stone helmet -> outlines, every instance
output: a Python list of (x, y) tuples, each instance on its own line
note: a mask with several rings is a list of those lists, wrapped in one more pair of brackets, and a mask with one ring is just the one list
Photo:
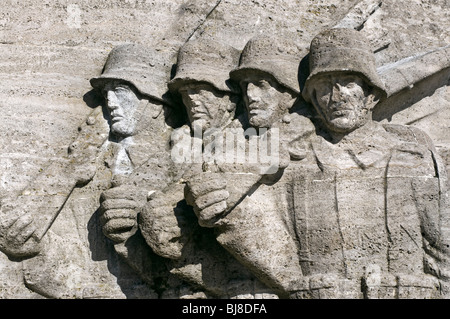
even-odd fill
[(125, 44), (114, 47), (110, 53), (100, 76), (90, 80), (92, 87), (99, 89), (103, 88), (108, 81), (115, 80), (122, 81), (135, 87), (139, 93), (143, 95), (164, 103), (169, 105), (173, 104), (167, 96), (167, 83), (170, 77), (171, 64), (164, 59), (164, 54), (160, 51), (151, 48), (136, 44)]
[(353, 29), (341, 28), (336, 28), (323, 31), (312, 40), (309, 55), (310, 73), (306, 81), (305, 86), (302, 92), (303, 97), (307, 102), (311, 102), (312, 84), (317, 75), (335, 72), (353, 72), (362, 76), (368, 84), (372, 86), (380, 93), (382, 98), (386, 97), (386, 91), (383, 83), (377, 74), (374, 53), (368, 40), (359, 32)]
[(242, 51), (239, 67), (230, 72), (230, 77), (237, 82), (250, 73), (260, 74), (265, 76), (269, 75), (281, 85), (291, 90), (296, 94), (300, 94), (300, 89), (298, 73), (300, 62), (306, 53), (295, 43), (286, 37), (282, 38), (277, 38), (264, 35), (259, 35), (249, 40)]
[(240, 51), (233, 47), (213, 40), (200, 38), (196, 40), (192, 40), (183, 45), (179, 50), (177, 64), (176, 73), (174, 77), (168, 84), (170, 92), (176, 93), (183, 86), (187, 84), (203, 82), (210, 84), (216, 89), (223, 92), (238, 94), (237, 86), (232, 83), (229, 78), (229, 72), (239, 64)]

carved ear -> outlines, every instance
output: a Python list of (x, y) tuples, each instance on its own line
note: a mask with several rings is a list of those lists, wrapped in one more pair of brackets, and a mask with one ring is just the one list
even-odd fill
[(238, 96), (236, 96), (232, 94), (224, 94), (224, 99), (222, 100), (226, 100), (227, 95), (229, 100), (229, 101), (226, 105), (226, 109), (228, 112), (232, 112), (236, 110), (237, 104), (239, 102), (238, 98), (239, 100)]
[(285, 110), (289, 110), (294, 104), (297, 98), (294, 94), (287, 90), (283, 92), (282, 93), (282, 99), (280, 102), (280, 107)]
[(366, 98), (366, 100), (365, 104), (367, 109), (371, 111), (373, 110), (373, 109), (378, 103), (380, 101), (381, 95), (378, 91), (374, 89), (374, 90), (371, 91)]
[(226, 109), (228, 112), (233, 112), (236, 108), (236, 104), (232, 102), (230, 103), (228, 103)]

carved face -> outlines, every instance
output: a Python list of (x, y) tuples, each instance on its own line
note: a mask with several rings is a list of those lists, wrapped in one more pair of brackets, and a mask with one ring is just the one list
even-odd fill
[(137, 95), (131, 87), (125, 84), (116, 82), (111, 82), (104, 87), (103, 92), (110, 115), (111, 124), (110, 128), (112, 133), (118, 136), (125, 137), (133, 135), (136, 127), (137, 121), (136, 112), (140, 103), (140, 100)]
[(222, 127), (234, 116), (234, 112), (237, 104), (232, 100), (230, 95), (222, 92), (220, 92), (210, 85), (206, 84), (188, 84), (181, 88), (179, 91), (182, 97), (183, 102), (187, 109), (188, 116), (192, 127), (199, 127), (204, 131), (209, 128), (218, 128)]
[(269, 78), (264, 79), (250, 76), (249, 77), (240, 81), (240, 83), (243, 94), (244, 101), (247, 108), (248, 115), (250, 124), (255, 127), (260, 127), (269, 128), (279, 119), (285, 114), (295, 98), (289, 92), (284, 92), (276, 82)]
[(355, 74), (338, 73), (334, 74), (328, 74), (320, 75), (313, 81), (314, 91), (312, 102), (328, 128), (334, 132), (347, 133), (367, 123), (371, 118), (371, 112), (374, 106), (373, 99), (374, 97), (365, 81), (359, 76)]

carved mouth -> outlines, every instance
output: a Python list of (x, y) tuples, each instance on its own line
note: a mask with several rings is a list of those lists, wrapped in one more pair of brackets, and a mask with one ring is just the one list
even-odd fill
[(266, 109), (266, 105), (265, 104), (258, 101), (253, 101), (248, 104), (248, 111), (250, 114), (253, 113), (258, 113)]
[(116, 122), (120, 121), (124, 118), (120, 116), (114, 116), (111, 118), (111, 122), (115, 123)]
[(203, 112), (195, 112), (197, 113), (193, 114), (193, 118), (195, 119), (199, 119), (204, 118), (208, 115), (207, 114)]
[(251, 102), (248, 106), (249, 113), (255, 113), (260, 111), (262, 109), (257, 105), (259, 104), (255, 102)]
[(350, 110), (336, 110), (338, 111), (333, 111), (331, 114), (335, 117), (341, 117), (346, 115), (349, 111)]
[(348, 115), (348, 113), (352, 111), (352, 108), (347, 106), (346, 107), (346, 103), (339, 103), (330, 108), (330, 115), (333, 117), (340, 117)]

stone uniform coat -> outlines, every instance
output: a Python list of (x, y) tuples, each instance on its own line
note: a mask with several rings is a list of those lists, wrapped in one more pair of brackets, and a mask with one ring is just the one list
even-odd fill
[[(309, 284), (302, 293), (296, 295), (301, 298), (362, 298), (424, 298), (435, 297), (440, 294), (439, 273), (443, 273), (447, 266), (442, 255), (448, 255), (445, 245), (448, 240), (445, 226), (449, 208), (444, 204), (446, 179), (445, 170), (429, 138), (421, 131), (415, 128), (396, 125), (382, 125), (372, 122), (348, 135), (337, 144), (332, 144), (317, 135), (303, 144), (308, 151), (308, 156), (290, 167), (290, 188), (288, 192), (292, 206), (291, 219), (299, 245), (299, 256), (304, 275), (310, 277)], [(446, 289), (443, 282), (443, 294)]]

